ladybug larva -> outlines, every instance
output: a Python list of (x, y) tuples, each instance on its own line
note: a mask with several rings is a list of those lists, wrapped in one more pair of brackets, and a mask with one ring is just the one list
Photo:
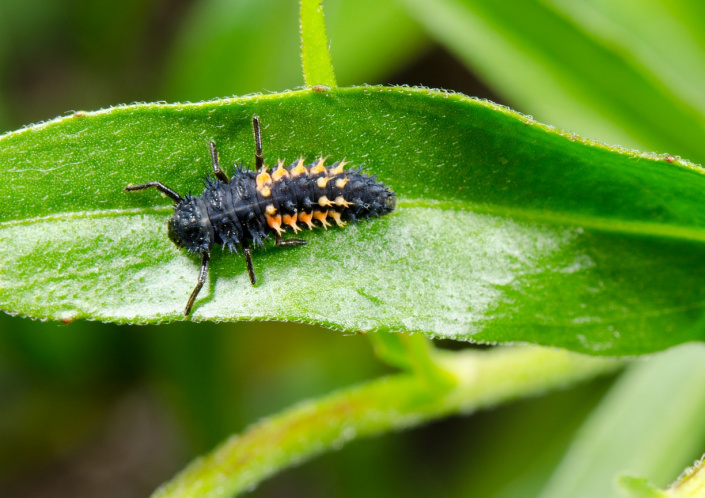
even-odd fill
[(237, 253), (238, 247), (244, 254), (251, 283), (255, 286), (256, 280), (250, 249), (264, 246), (264, 242), (272, 233), (277, 247), (293, 247), (305, 245), (307, 241), (300, 239), (282, 239), (282, 234), (289, 229), (296, 233), (304, 227), (330, 227), (329, 218), (339, 226), (344, 226), (346, 222), (388, 214), (395, 209), (395, 193), (380, 182), (357, 169), (344, 170), (345, 161), (337, 162), (328, 167), (324, 166), (324, 157), (307, 165), (302, 158), (285, 168), (283, 160), (270, 172), (263, 159), (259, 116), (253, 116), (253, 123), (256, 149), (255, 154), (256, 172), (236, 165), (233, 177), (229, 179), (221, 168), (215, 143), (210, 144), (214, 178), (206, 177), (205, 188), (200, 196), (181, 196), (172, 189), (157, 181), (124, 187), (126, 191), (137, 191), (154, 187), (174, 201), (174, 216), (168, 220), (168, 236), (175, 244), (201, 256), (201, 266), (197, 283), (186, 304), (184, 315), (189, 315), (195, 300), (207, 277), (211, 248), (218, 243)]

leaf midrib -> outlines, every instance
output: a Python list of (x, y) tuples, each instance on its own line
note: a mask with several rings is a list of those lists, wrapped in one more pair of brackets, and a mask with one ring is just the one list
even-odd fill
[(50, 221), (68, 221), (76, 219), (93, 219), (140, 215), (168, 213), (173, 211), (172, 206), (155, 206), (153, 207), (147, 207), (124, 209), (98, 210), (92, 211), (68, 212), (43, 216), (0, 222), (0, 229), (18, 226), (23, 226)]
[[(631, 236), (659, 237), (678, 241), (705, 242), (705, 229), (630, 220), (623, 220), (568, 214), (530, 209), (513, 209), (507, 206), (476, 204), (459, 201), (446, 201), (423, 199), (398, 199), (397, 206), (401, 208), (418, 208), (465, 211), (481, 214), (488, 214), (520, 221), (557, 226), (571, 226), (618, 235)], [(25, 226), (44, 222), (107, 218), (141, 215), (168, 214), (174, 209), (170, 206), (156, 206), (135, 208), (58, 213), (46, 216), (7, 221), (0, 223), (0, 229), (18, 226)]]

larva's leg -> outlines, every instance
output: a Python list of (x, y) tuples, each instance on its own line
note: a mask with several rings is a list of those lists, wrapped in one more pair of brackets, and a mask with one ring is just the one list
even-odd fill
[(147, 183), (135, 185), (129, 185), (125, 187), (124, 191), (137, 191), (146, 189), (151, 188), (156, 188), (160, 192), (166, 195), (170, 198), (175, 202), (178, 203), (182, 201), (182, 199), (180, 195), (170, 188), (157, 181), (153, 181)]
[(201, 266), (198, 278), (198, 281), (187, 302), (184, 312), (184, 316), (188, 316), (190, 313), (195, 300), (200, 291), (204, 284), (207, 277), (209, 265), (209, 259), (210, 255), (208, 251), (202, 251), (201, 254)]
[(280, 247), (297, 247), (302, 246), (307, 244), (307, 241), (302, 239), (293, 239), (283, 240), (280, 235), (275, 235), (275, 246)]
[(252, 260), (251, 252), (251, 248), (243, 245), (242, 248), (245, 256), (248, 273), (250, 281), (253, 286), (256, 284), (256, 277)]
[(259, 118), (256, 114), (253, 118), (253, 123), (255, 142), (256, 149), (255, 154), (255, 161), (256, 171), (260, 170), (263, 165), (263, 154), (261, 142), (261, 133), (260, 122)]
[(229, 179), (226, 173), (220, 168), (218, 154), (215, 142), (210, 142), (210, 151), (212, 160), (213, 170), (214, 175), (221, 181), (225, 183), (229, 183)]

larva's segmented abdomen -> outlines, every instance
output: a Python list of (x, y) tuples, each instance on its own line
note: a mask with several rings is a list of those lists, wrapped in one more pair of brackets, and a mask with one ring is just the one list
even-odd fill
[(393, 211), (395, 203), (395, 194), (381, 183), (357, 169), (344, 171), (345, 162), (338, 162), (326, 169), (323, 159), (305, 166), (302, 158), (286, 168), (281, 161), (273, 171), (263, 170), (258, 173), (238, 168), (228, 184), (219, 180), (206, 179), (206, 189), (200, 197), (189, 197), (177, 211), (182, 210), (186, 212), (197, 211), (208, 214), (199, 218), (203, 225), (197, 228), (204, 234), (203, 240), (223, 245), (234, 251), (240, 245), (252, 241), (255, 246), (261, 245), (273, 231), (280, 235), (286, 230), (297, 232), (305, 227), (312, 229), (317, 226), (329, 227), (331, 220), (341, 227), (348, 221), (382, 215)]
[[(206, 178), (206, 186), (201, 197), (188, 196), (176, 209), (175, 218), (192, 218), (199, 223), (190, 225), (201, 235), (188, 238), (198, 243), (188, 249), (196, 252), (214, 243), (223, 245), (234, 251), (242, 244), (260, 246), (273, 231), (280, 235), (288, 229), (297, 232), (305, 227), (312, 229), (317, 226), (327, 227), (331, 225), (330, 220), (342, 227), (346, 221), (385, 215), (395, 208), (395, 194), (374, 178), (362, 173), (360, 169), (344, 170), (345, 162), (338, 162), (326, 168), (322, 159), (305, 166), (302, 159), (285, 168), (281, 161), (271, 173), (265, 169), (257, 173), (239, 168), (228, 183), (215, 179)], [(189, 224), (180, 223), (185, 227)]]
[(302, 159), (285, 168), (281, 162), (272, 173), (264, 172), (259, 173), (256, 178), (257, 191), (265, 200), (265, 219), (268, 226), (279, 234), (285, 230), (290, 229), (296, 232), (306, 225), (310, 230), (317, 225), (325, 227), (330, 226), (329, 219), (342, 227), (346, 221), (379, 216), (391, 212), (395, 206), (395, 195), (381, 183), (358, 170), (344, 170), (345, 162), (338, 162), (326, 169), (323, 159), (305, 166)]

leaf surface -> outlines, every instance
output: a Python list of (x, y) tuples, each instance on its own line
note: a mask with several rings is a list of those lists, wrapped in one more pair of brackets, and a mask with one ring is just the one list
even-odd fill
[(256, 251), (257, 287), (249, 284), (242, 258), (215, 250), (209, 279), (196, 302), (192, 320), (291, 320), (315, 323), (346, 331), (372, 330), (419, 331), (428, 335), (487, 342), (529, 342), (600, 354), (639, 354), (703, 338), (702, 305), (705, 301), (703, 255), (705, 215), (700, 207), (705, 181), (702, 168), (674, 157), (626, 151), (597, 144), (558, 131), (495, 104), (448, 93), (416, 88), (353, 87), (324, 92), (301, 91), (184, 105), (135, 105), (66, 117), (0, 137), (0, 171), (7, 180), (0, 185), (0, 308), (12, 313), (54, 319), (87, 318), (125, 323), (177, 321), (198, 274), (198, 261), (174, 247), (165, 235), (171, 202), (153, 191), (125, 194), (125, 185), (158, 179), (179, 192), (199, 194), (211, 169), (207, 142), (217, 142), (223, 166), (241, 159), (253, 165), (252, 114), (262, 117), (265, 162), (323, 155), (363, 165), (399, 194), (399, 207), (392, 215), (340, 229), (306, 232), (307, 248)]
[(590, 0), (575, 2), (563, 0), (508, 0), (500, 2), (486, 2), (474, 0), (404, 0), (416, 17), (434, 36), (462, 59), (513, 106), (542, 120), (587, 136), (642, 149), (667, 151), (681, 154), (701, 163), (705, 157), (702, 138), (705, 133), (705, 109), (701, 89), (705, 83), (705, 72), (702, 55), (705, 44), (701, 27), (705, 19), (705, 10), (700, 2), (689, 0), (655, 0), (650, 2)]

